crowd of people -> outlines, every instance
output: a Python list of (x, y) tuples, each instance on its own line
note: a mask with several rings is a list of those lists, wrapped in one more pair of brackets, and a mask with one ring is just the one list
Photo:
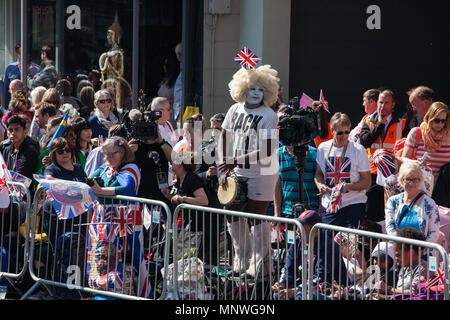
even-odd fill
[[(75, 79), (58, 79), (51, 64), (52, 54), (48, 48), (42, 48), (42, 58), (46, 68), (26, 88), (18, 78), (9, 83), (10, 100), (2, 115), (0, 151), (8, 169), (32, 179), (34, 174), (72, 181), (86, 182), (93, 177), (91, 188), (99, 196), (122, 195), (164, 201), (172, 210), (180, 203), (221, 208), (216, 191), (232, 175), (247, 187), (247, 201), (226, 208), (256, 214), (299, 219), (301, 223), (310, 227), (318, 222), (355, 229), (374, 222), (387, 234), (404, 236), (438, 243), (440, 235), (439, 206), (449, 207), (450, 113), (447, 104), (435, 100), (435, 92), (422, 85), (408, 92), (410, 104), (404, 117), (396, 117), (393, 112), (396, 102), (395, 94), (389, 90), (369, 89), (362, 96), (365, 115), (357, 125), (353, 126), (348, 115), (338, 112), (327, 115), (323, 101), (315, 101), (311, 107), (319, 119), (318, 135), (307, 143), (303, 177), (303, 188), (299, 189), (299, 178), (293, 144), (277, 140), (277, 130), (282, 119), (289, 117), (290, 106), (284, 104), (280, 99), (277, 72), (268, 65), (252, 70), (240, 69), (229, 84), (231, 96), (236, 103), (224, 114), (216, 114), (209, 120), (209, 135), (206, 117), (201, 114), (192, 115), (181, 124), (173, 114), (176, 101), (173, 97), (155, 97), (145, 110), (159, 113), (157, 135), (148, 139), (136, 139), (124, 125), (124, 119), (135, 115), (116, 105), (114, 88), (98, 86), (95, 76), (79, 76)], [(254, 276), (270, 251), (270, 223), (259, 221), (251, 228), (245, 220), (229, 217), (227, 225), (232, 241), (234, 273)], [(284, 278), (277, 280), (272, 289), (282, 298), (295, 298), (292, 292), (283, 287)], [(193, 230), (202, 228), (208, 238), (218, 232), (212, 216), (207, 226), (193, 226)], [(70, 116), (61, 137), (52, 140), (67, 111)], [(305, 210), (300, 213), (293, 209), (301, 193)], [(202, 259), (211, 264), (219, 264), (218, 256), (206, 254)], [(212, 146), (214, 150), (213, 161), (207, 161), (203, 153)], [(218, 243), (207, 241), (207, 252), (216, 252)], [(262, 163), (267, 159), (276, 169), (271, 170)], [(390, 286), (386, 291), (397, 292)], [(187, 221), (179, 221), (180, 228)]]

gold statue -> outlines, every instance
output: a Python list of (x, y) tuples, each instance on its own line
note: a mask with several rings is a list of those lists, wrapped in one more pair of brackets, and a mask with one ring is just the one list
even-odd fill
[(118, 20), (118, 14), (116, 12), (113, 24), (108, 28), (107, 37), (108, 42), (111, 47), (109, 51), (102, 54), (99, 59), (99, 65), (102, 77), (101, 81), (104, 83), (106, 79), (114, 81), (115, 97), (115, 103), (116, 107), (121, 108), (123, 103), (122, 98), (122, 82), (127, 80), (123, 79), (124, 67), (124, 58), (123, 49), (120, 48), (120, 43), (123, 32)]

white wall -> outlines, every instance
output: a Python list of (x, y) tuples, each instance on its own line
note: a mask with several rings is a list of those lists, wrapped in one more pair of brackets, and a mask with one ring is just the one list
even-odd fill
[[(221, 112), (225, 113), (234, 102), (229, 95), (228, 85), (233, 75), (240, 67), (233, 57), (245, 46), (251, 49), (258, 56), (263, 59), (261, 64), (269, 64), (279, 72), (280, 82), (284, 89), (283, 98), (287, 101), (289, 94), (289, 68), (290, 16), (291, 0), (231, 0), (231, 14), (216, 16), (216, 22), (215, 35), (212, 31), (213, 17), (207, 13), (209, 0), (205, 0), (204, 49), (203, 98), (203, 113), (208, 119), (216, 113)], [(214, 52), (210, 51), (214, 47)]]

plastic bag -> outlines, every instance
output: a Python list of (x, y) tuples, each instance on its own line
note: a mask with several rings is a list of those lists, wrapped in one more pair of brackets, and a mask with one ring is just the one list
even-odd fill
[(211, 300), (212, 296), (207, 291), (207, 287), (205, 281), (204, 268), (204, 264), (200, 259), (191, 256), (177, 261), (177, 269), (176, 276), (174, 269), (175, 265), (173, 263), (168, 266), (167, 277), (163, 273), (163, 277), (166, 277), (167, 285), (170, 289), (172, 287), (174, 276), (176, 277), (178, 289), (175, 295), (176, 299), (187, 300)]

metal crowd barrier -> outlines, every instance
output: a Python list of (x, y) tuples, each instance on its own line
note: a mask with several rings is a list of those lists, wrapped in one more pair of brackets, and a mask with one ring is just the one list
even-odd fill
[(311, 263), (308, 267), (308, 300), (449, 300), (449, 260), (446, 250), (438, 244), (361, 230), (345, 228), (326, 224), (316, 224), (311, 230), (309, 237), (309, 243), (315, 243), (308, 248), (308, 261), (318, 261), (314, 258), (322, 259), (321, 269)]
[(119, 299), (137, 300), (144, 299), (161, 299), (165, 298), (167, 287), (162, 277), (169, 263), (170, 251), (170, 227), (172, 223), (172, 215), (166, 203), (146, 199), (122, 196), (106, 197), (97, 195), (98, 206), (73, 219), (60, 220), (41, 186), (35, 193), (32, 219), (29, 272), (35, 284), (22, 296), (22, 300), (29, 298), (39, 285), (43, 285), (50, 296), (55, 295), (63, 299), (73, 299), (92, 298), (93, 295)]
[[(29, 234), (25, 231), (29, 229), (29, 215), (31, 203), (31, 197), (29, 189), (23, 183), (7, 182), (7, 187), (9, 190), (9, 205), (5, 208), (0, 210), (0, 285), (8, 287), (12, 286), (18, 294), (22, 295), (21, 291), (16, 285), (19, 280), (23, 278), (27, 270), (28, 254), (28, 240)], [(8, 199), (8, 197), (3, 198), (0, 196), (2, 202)]]
[[(305, 240), (306, 234), (301, 223), (295, 219), (280, 218), (269, 216), (190, 205), (182, 204), (175, 209), (173, 221), (173, 246), (174, 258), (165, 277), (168, 284), (172, 282), (172, 287), (167, 293), (166, 299), (194, 300), (272, 300), (278, 293), (277, 287), (272, 288), (282, 275), (284, 266), (288, 260), (288, 251), (291, 246), (297, 250), (292, 250), (292, 262), (296, 265), (298, 260), (306, 257), (306, 251), (298, 236)], [(300, 283), (306, 283), (306, 268), (300, 269), (294, 268), (290, 278), (286, 278), (282, 284), (287, 288), (295, 287)]]

